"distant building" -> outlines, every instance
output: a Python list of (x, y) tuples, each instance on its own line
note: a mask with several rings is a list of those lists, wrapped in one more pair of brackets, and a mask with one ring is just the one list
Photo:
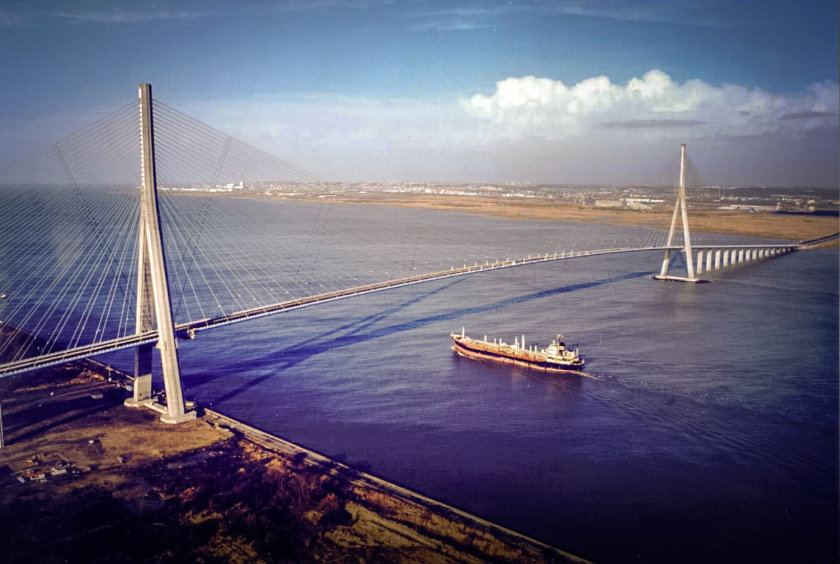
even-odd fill
[(643, 203), (634, 199), (629, 199), (625, 200), (626, 207), (637, 210), (644, 211), (652, 210), (654, 206), (644, 203)]
[(621, 200), (611, 200), (597, 199), (594, 203), (595, 207), (614, 208), (619, 208), (625, 206)]

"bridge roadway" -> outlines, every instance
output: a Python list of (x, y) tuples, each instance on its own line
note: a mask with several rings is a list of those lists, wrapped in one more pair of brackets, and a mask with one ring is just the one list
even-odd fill
[[(192, 339), (200, 331), (283, 312), (295, 310), (342, 299), (415, 284), (481, 272), (574, 258), (633, 252), (662, 251), (668, 250), (677, 251), (683, 250), (683, 246), (651, 246), (634, 248), (619, 248), (528, 256), (528, 258), (490, 262), (407, 277), (309, 296), (181, 324), (175, 326), (176, 335), (182, 339)], [(140, 334), (118, 338), (28, 358), (0, 365), (0, 378), (78, 360), (97, 355), (147, 344), (156, 343), (158, 339), (156, 330)], [(839, 238), (840, 232), (825, 237), (789, 244), (747, 245), (701, 245), (691, 246), (695, 250), (726, 249), (781, 249), (792, 250), (809, 247)]]

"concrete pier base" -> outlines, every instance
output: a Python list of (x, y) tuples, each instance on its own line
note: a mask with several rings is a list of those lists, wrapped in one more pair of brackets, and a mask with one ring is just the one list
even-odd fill
[(170, 424), (176, 424), (181, 423), (192, 420), (196, 418), (196, 413), (193, 409), (193, 411), (187, 411), (173, 415), (166, 413), (160, 417), (160, 421)]
[(153, 401), (152, 392), (152, 378), (151, 374), (140, 376), (136, 376), (133, 385), (133, 396), (125, 400), (124, 404), (129, 407), (145, 407), (148, 403)]
[(154, 401), (152, 393), (152, 363), (153, 345), (148, 344), (136, 348), (134, 352), (134, 373), (133, 392), (132, 397), (125, 400), (124, 404), (129, 407), (146, 407), (149, 403)]

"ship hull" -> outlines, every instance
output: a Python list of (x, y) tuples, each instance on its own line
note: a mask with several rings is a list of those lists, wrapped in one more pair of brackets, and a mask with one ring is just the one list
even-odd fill
[(552, 361), (545, 361), (514, 354), (486, 349), (471, 345), (454, 335), (452, 350), (462, 357), (518, 366), (540, 371), (554, 373), (577, 372), (583, 369), (583, 361), (575, 364)]

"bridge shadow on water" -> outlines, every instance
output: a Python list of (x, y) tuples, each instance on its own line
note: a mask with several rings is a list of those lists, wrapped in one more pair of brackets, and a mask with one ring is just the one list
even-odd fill
[(640, 271), (607, 278), (563, 286), (507, 298), (495, 302), (452, 310), (374, 329), (369, 329), (375, 324), (406, 308), (424, 301), (443, 291), (462, 283), (463, 279), (455, 280), (441, 287), (356, 321), (335, 328), (319, 335), (308, 335), (306, 340), (263, 356), (252, 358), (246, 361), (215, 367), (212, 376), (202, 378), (203, 383), (252, 369), (255, 366), (269, 366), (273, 368), (271, 372), (254, 378), (215, 399), (218, 404), (229, 400), (275, 376), (277, 372), (293, 367), (321, 353), (406, 331), (410, 331), (438, 322), (455, 320), (464, 316), (488, 312), (531, 301), (653, 275), (652, 271)]

